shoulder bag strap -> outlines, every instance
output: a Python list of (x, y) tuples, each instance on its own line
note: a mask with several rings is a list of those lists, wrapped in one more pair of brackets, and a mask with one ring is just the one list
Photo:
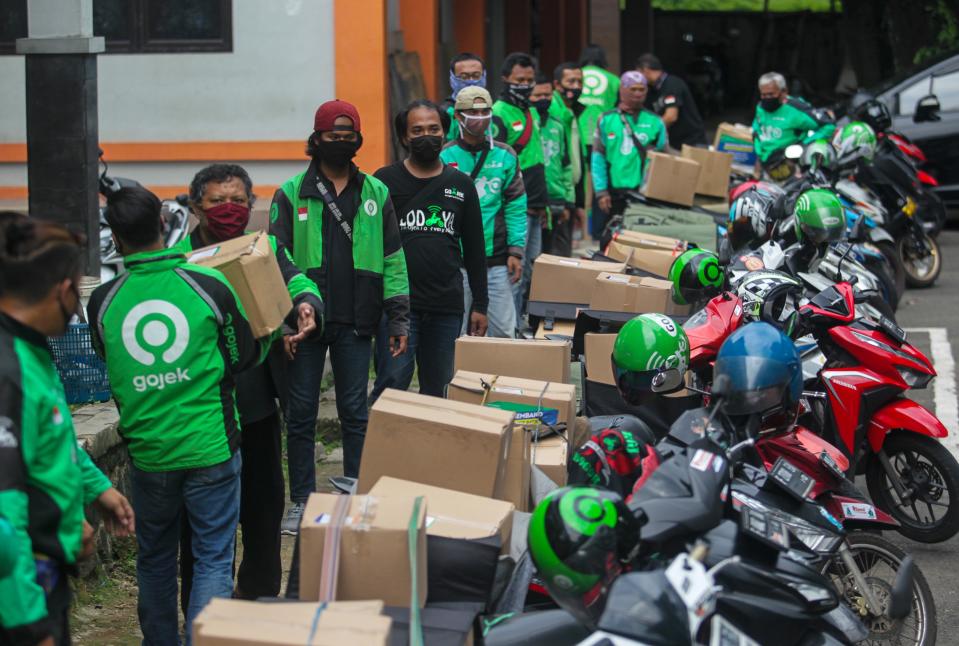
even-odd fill
[(352, 242), (353, 238), (353, 231), (351, 225), (347, 222), (329, 190), (325, 185), (320, 176), (318, 175), (316, 181), (316, 185), (317, 189), (320, 193), (325, 204), (338, 223), (349, 240)]
[(640, 155), (642, 167), (644, 166), (647, 158), (647, 147), (639, 141), (622, 110), (617, 109), (617, 112), (623, 125), (626, 135), (631, 138)]
[(475, 166), (469, 174), (471, 181), (475, 181), (482, 169), (485, 163), (487, 157), (490, 151), (490, 147), (484, 148), (476, 162)]

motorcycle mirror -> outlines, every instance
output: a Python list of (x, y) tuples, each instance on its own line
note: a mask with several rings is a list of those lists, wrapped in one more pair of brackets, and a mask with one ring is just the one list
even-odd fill
[(941, 119), (940, 114), (941, 106), (938, 97), (934, 94), (930, 94), (920, 98), (917, 102), (913, 115), (913, 120), (915, 123), (937, 121)]
[(797, 160), (801, 158), (803, 153), (803, 147), (798, 144), (793, 144), (786, 147), (784, 154), (787, 159), (793, 160)]
[(900, 564), (896, 579), (893, 585), (887, 612), (890, 619), (897, 621), (905, 618), (910, 613), (912, 604), (912, 590), (915, 573), (914, 559), (911, 555), (907, 555)]

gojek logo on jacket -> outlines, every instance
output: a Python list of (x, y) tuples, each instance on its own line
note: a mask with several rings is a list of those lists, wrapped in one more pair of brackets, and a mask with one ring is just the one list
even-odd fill
[[(180, 309), (168, 301), (152, 299), (138, 304), (129, 311), (122, 322), (121, 331), (123, 344), (129, 355), (136, 361), (145, 366), (155, 366), (158, 360), (165, 364), (171, 364), (181, 357), (189, 344), (190, 330), (186, 317)], [(160, 371), (133, 376), (133, 386), (139, 393), (150, 389), (162, 390), (167, 385), (190, 380), (188, 370), (178, 367), (174, 370)]]

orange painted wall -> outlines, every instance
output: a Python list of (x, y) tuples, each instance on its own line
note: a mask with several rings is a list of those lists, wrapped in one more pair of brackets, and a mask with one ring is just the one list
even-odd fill
[(354, 162), (363, 170), (371, 173), (389, 162), (389, 142), (388, 109), (389, 101), (387, 56), (388, 39), (387, 29), (386, 0), (334, 0), (334, 13), (336, 97), (354, 104), (359, 112), (364, 143)]
[(439, 99), (439, 90), (438, 61), (440, 44), (439, 17), (439, 0), (400, 0), (400, 27), (403, 33), (405, 51), (416, 52), (419, 57), (428, 98), (435, 101)]
[(456, 48), (457, 52), (472, 52), (486, 59), (486, 0), (453, 0), (453, 28)]

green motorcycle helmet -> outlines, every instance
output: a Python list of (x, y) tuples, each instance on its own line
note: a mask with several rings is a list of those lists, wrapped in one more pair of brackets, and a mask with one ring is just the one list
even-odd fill
[(662, 314), (648, 313), (633, 318), (621, 328), (615, 340), (612, 355), (612, 367), (617, 387), (624, 401), (632, 405), (641, 405), (659, 396), (680, 390), (684, 384), (684, 377), (689, 364), (689, 342), (684, 329), (671, 318)]
[(811, 142), (804, 147), (803, 153), (799, 161), (800, 167), (805, 170), (811, 168), (818, 157), (818, 169), (829, 169), (833, 168), (836, 162), (836, 151), (828, 141), (820, 139)]
[(596, 487), (563, 487), (550, 492), (535, 508), (530, 518), (527, 539), (529, 553), (538, 574), (553, 599), (565, 610), (587, 625), (594, 625), (603, 611), (609, 586), (635, 556), (639, 545), (640, 525), (619, 494)]
[(828, 189), (810, 189), (803, 192), (796, 201), (794, 212), (794, 224), (798, 241), (802, 243), (808, 241), (817, 245), (840, 240), (844, 234), (845, 226), (845, 216), (843, 207), (837, 196)]
[(835, 149), (837, 160), (840, 165), (846, 165), (859, 159), (871, 160), (874, 156), (877, 145), (877, 138), (875, 133), (869, 125), (861, 121), (852, 121), (844, 126), (841, 130), (837, 130), (833, 138), (832, 144)]
[(679, 305), (687, 305), (716, 295), (723, 289), (723, 272), (716, 254), (702, 248), (691, 248), (679, 255), (672, 264), (668, 273), (668, 278), (672, 284), (672, 300)]

